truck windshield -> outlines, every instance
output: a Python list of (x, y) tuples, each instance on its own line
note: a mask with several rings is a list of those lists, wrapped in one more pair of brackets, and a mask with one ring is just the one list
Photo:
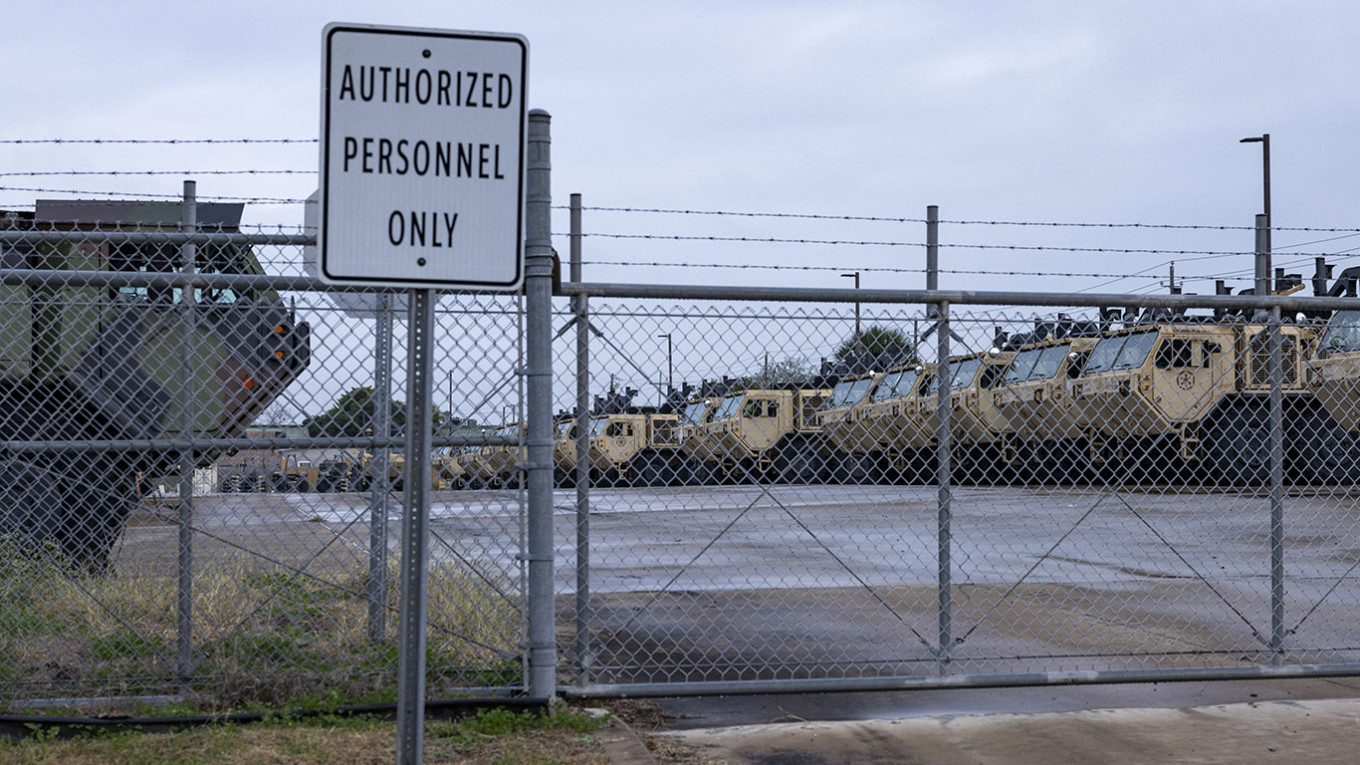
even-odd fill
[(872, 400), (879, 401), (907, 396), (914, 386), (919, 374), (915, 368), (911, 368), (888, 373), (873, 394)]
[(591, 420), (589, 431), (590, 438), (596, 437), (603, 434), (609, 423), (609, 417), (599, 417)]
[(1033, 368), (1043, 349), (1038, 348), (1021, 351), (1017, 354), (1002, 377), (1000, 385), (1004, 387), (1015, 383), (1027, 381)]
[(1113, 366), (1117, 370), (1132, 369), (1142, 366), (1160, 335), (1156, 332), (1145, 332), (1129, 336)]
[(1122, 335), (1102, 338), (1091, 351), (1084, 368), (1083, 375), (1089, 375), (1111, 370), (1127, 337)]
[(729, 396), (723, 399), (710, 421), (715, 421), (729, 419), (735, 417), (740, 410), (742, 402), (746, 398), (744, 393)]
[(1034, 381), (1051, 379), (1057, 375), (1069, 350), (1069, 344), (1065, 343), (1043, 349), (1036, 358), (1033, 368), (1029, 371), (1026, 381)]
[(859, 403), (865, 396), (873, 382), (873, 376), (854, 379), (844, 380), (838, 383), (833, 389), (825, 404), (826, 409), (853, 405)]
[(973, 357), (954, 364), (952, 371), (953, 375), (950, 386), (950, 390), (959, 390), (969, 387), (973, 382), (983, 362), (982, 357)]
[(1328, 327), (1323, 335), (1320, 347), (1327, 352), (1339, 351), (1355, 351), (1360, 350), (1360, 311), (1348, 311), (1338, 311), (1328, 323)]
[(686, 407), (682, 419), (685, 424), (696, 424), (702, 421), (703, 416), (709, 406), (709, 402), (705, 401), (690, 402)]
[(1115, 370), (1128, 369), (1141, 366), (1158, 337), (1158, 332), (1143, 332), (1141, 333), (1108, 337), (1100, 340), (1091, 352), (1083, 371), (1084, 376)]

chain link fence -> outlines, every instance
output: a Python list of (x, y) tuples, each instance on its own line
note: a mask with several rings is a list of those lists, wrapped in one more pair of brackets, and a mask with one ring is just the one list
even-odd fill
[[(1360, 317), (1343, 298), (1122, 298), (1106, 309), (1081, 296), (1001, 295), (984, 307), (975, 295), (588, 285), (566, 283), (552, 310), (554, 586), (558, 683), (570, 695), (616, 695), (1219, 677), (1256, 673), (1355, 673), (1357, 664), (1356, 408)], [(38, 205), (31, 218), (9, 217), (0, 231), (0, 694), (11, 706), (46, 699), (187, 696), (215, 705), (275, 704), (313, 694), (391, 696), (397, 681), (398, 521), (405, 484), (406, 299), (324, 291), (303, 270), (310, 237), (239, 233), (239, 205), (145, 205), (134, 214), (113, 204)], [(523, 299), (448, 293), (436, 307), (427, 694), (524, 693), (528, 639), (528, 458)]]
[(693, 300), (726, 294), (722, 289), (655, 289), (672, 307), (617, 298), (648, 291), (581, 284), (574, 309), (588, 350), (559, 348), (559, 365), (589, 359), (590, 416), (562, 417), (558, 432), (558, 481), (590, 481), (576, 502), (576, 571), (559, 570), (563, 670), (576, 695), (708, 693), (1239, 676), (1252, 673), (1356, 672), (1360, 638), (1353, 616), (1360, 601), (1354, 407), (1360, 373), (1359, 315), (1350, 301), (1308, 298), (1282, 316), (1249, 299), (1148, 298), (1146, 307), (1100, 308), (1081, 296), (1023, 296), (1045, 308), (911, 304), (832, 304)]
[[(278, 704), (307, 697), (392, 698), (398, 677), (399, 533), (404, 473), (407, 326), (404, 297), (321, 293), (302, 270), (307, 236), (239, 233), (240, 205), (177, 203), (40, 203), (31, 215), (10, 216), (0, 224), (4, 279), (0, 292), (0, 697), (15, 706), (42, 700), (117, 697), (185, 697), (215, 708)], [(523, 492), (486, 490), (495, 484), (473, 463), (487, 451), (516, 449), (494, 434), (523, 420), (520, 375), (521, 306), (519, 298), (449, 294), (438, 303), (432, 514), (429, 581), (428, 686), (431, 696), (514, 693), (523, 689)]]

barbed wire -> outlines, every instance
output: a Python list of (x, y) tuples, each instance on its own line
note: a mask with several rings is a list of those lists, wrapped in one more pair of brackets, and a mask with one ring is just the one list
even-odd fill
[[(182, 198), (182, 194), (144, 192), (85, 190), (8, 186), (0, 186), (0, 191), (101, 196), (131, 198), (178, 199)], [(302, 204), (306, 202), (306, 198), (286, 198), (209, 195), (199, 195), (199, 201), (236, 201), (259, 204)]]
[(239, 139), (77, 139), (50, 138), (48, 139), (0, 139), (0, 145), (55, 144), (55, 145), (68, 144), (171, 145), (257, 144), (290, 144), (319, 143), (317, 138), (292, 139), (288, 138), (258, 139), (243, 138)]
[[(925, 268), (888, 267), (822, 266), (766, 264), (696, 263), (628, 261), (590, 260), (581, 262), (583, 266), (610, 266), (688, 268), (821, 272), (845, 272), (847, 268), (867, 273), (925, 274)], [(1166, 279), (1168, 275), (1148, 273), (1154, 269), (1167, 267), (1168, 263), (1162, 263), (1139, 272), (1127, 273), (1106, 273), (964, 269), (940, 268), (937, 273), (959, 275), (1054, 277), (1071, 278), (1106, 278), (1115, 280), (1134, 279), (1158, 281)], [(1176, 274), (1177, 281), (1206, 281), (1223, 278), (1233, 278), (1237, 272), (1225, 274)]]
[(317, 175), (317, 170), (295, 170), (277, 169), (275, 170), (153, 170), (130, 171), (124, 170), (84, 171), (22, 171), (0, 172), (0, 177), (78, 176), (155, 176), (174, 175), (195, 176), (199, 175), (216, 176), (241, 175)]
[[(786, 213), (658, 208), (591, 206), (580, 208), (587, 211), (741, 217), (900, 223), (929, 223), (925, 218), (873, 216)], [(1234, 225), (1183, 224), (1163, 224), (1151, 223), (1026, 221), (971, 219), (940, 219), (937, 223), (953, 225), (989, 225), (996, 226), (1131, 229), (1210, 230), (1217, 231), (1254, 231), (1256, 226)], [(1334, 227), (1291, 227), (1273, 226), (1272, 231), (1306, 231), (1326, 233), (1339, 232), (1360, 233), (1360, 228)], [(555, 206), (555, 209), (571, 209), (567, 206)]]
[[(939, 247), (954, 250), (994, 250), (1024, 252), (1055, 252), (1091, 254), (1201, 256), (1185, 258), (1191, 260), (1227, 257), (1249, 257), (1255, 255), (1253, 250), (1198, 250), (1180, 249), (1084, 247), (1048, 245), (983, 244), (979, 243), (939, 243)], [(622, 234), (611, 233), (584, 233), (584, 237), (673, 241), (705, 241), (773, 244), (803, 244), (845, 246), (927, 247), (924, 242), (914, 242), (875, 240), (834, 240), (768, 237), (764, 238), (691, 235)], [(1297, 253), (1290, 253), (1294, 255), (1325, 256), (1331, 253)], [(559, 232), (552, 235), (558, 237), (566, 236)]]

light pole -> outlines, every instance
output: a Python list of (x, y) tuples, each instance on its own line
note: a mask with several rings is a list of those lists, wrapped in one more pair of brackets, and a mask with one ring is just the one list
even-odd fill
[(1270, 136), (1267, 132), (1261, 135), (1241, 139), (1239, 143), (1261, 143), (1263, 151), (1263, 188), (1264, 202), (1263, 211), (1265, 218), (1265, 263), (1268, 280), (1273, 272), (1271, 260), (1272, 256), (1272, 240), (1271, 233), (1272, 227), (1271, 208), (1270, 173)]
[[(861, 329), (860, 304), (858, 300), (855, 303), (855, 345), (856, 363), (859, 363), (859, 357), (861, 353)], [(843, 278), (853, 278), (856, 291), (860, 288), (860, 271), (850, 273), (846, 273), (839, 275)]]
[(672, 335), (670, 333), (656, 335), (657, 338), (665, 338), (667, 342), (668, 374), (667, 379), (667, 388), (665, 397), (668, 402), (673, 392), (673, 354)]

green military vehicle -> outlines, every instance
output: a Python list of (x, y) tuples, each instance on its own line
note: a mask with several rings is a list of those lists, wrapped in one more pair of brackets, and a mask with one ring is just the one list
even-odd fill
[[(23, 272), (171, 273), (183, 271), (186, 254), (192, 251), (195, 271), (206, 274), (264, 274), (250, 246), (235, 244), (199, 244), (190, 249), (132, 233), (177, 226), (181, 216), (179, 203), (38, 200), (34, 211), (0, 215), (0, 231), (19, 233), (0, 242), (0, 268), (8, 277), (0, 286), (0, 431), (10, 443), (58, 441), (78, 444), (75, 448), (50, 450), (0, 449), (0, 533), (33, 544), (53, 544), (73, 562), (90, 570), (102, 570), (137, 498), (139, 481), (151, 483), (180, 471), (181, 451), (163, 446), (134, 450), (78, 446), (82, 442), (238, 437), (309, 364), (308, 325), (297, 320), (274, 292), (245, 288), (195, 288), (191, 302), (182, 300), (181, 287), (124, 285), (91, 281), (41, 282), (18, 279)], [(198, 228), (231, 233), (238, 228), (241, 204), (198, 204)], [(192, 319), (192, 356), (187, 367), (182, 363), (188, 319)], [(197, 467), (209, 466), (219, 454), (203, 450), (194, 456)], [(193, 394), (185, 413), (185, 384)], [(65, 232), (61, 241), (49, 238), (52, 231)]]

